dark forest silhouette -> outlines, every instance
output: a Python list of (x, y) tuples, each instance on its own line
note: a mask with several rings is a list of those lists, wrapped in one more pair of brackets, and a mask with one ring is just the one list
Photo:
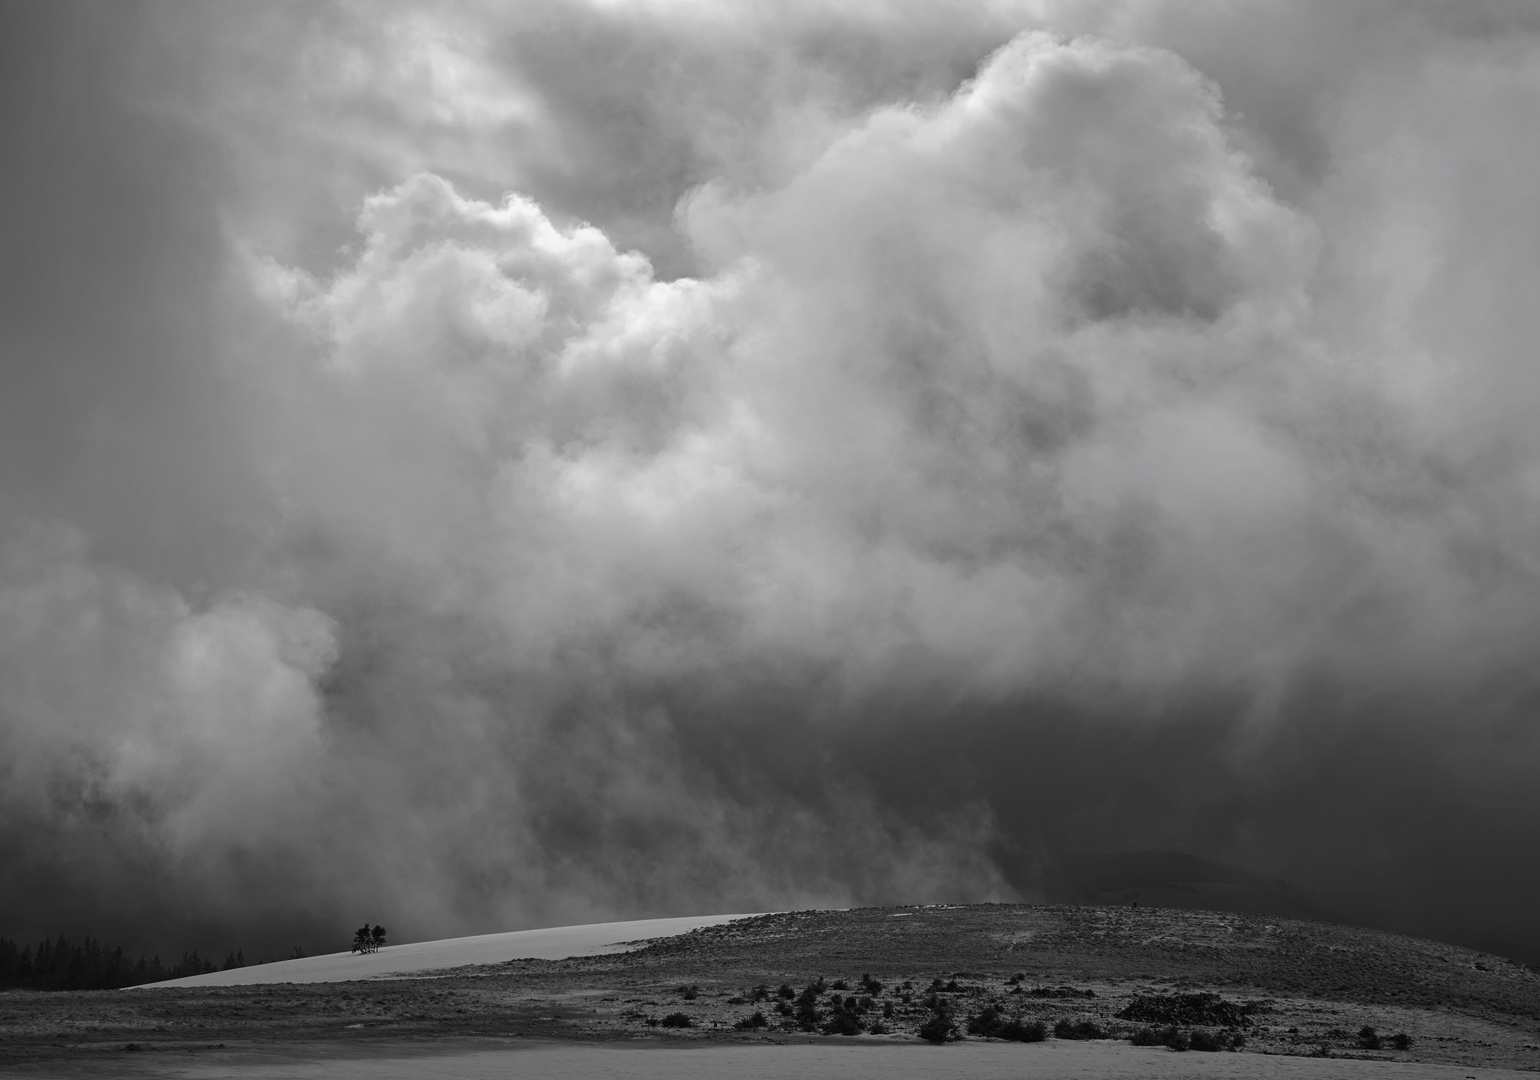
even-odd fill
[[(195, 950), (183, 954), (179, 962), (168, 966), (158, 957), (128, 957), (121, 948), (99, 942), (88, 936), (78, 943), (61, 936), (56, 939), (43, 941), (34, 948), (20, 946), (14, 941), (0, 937), (0, 989), (22, 989), (55, 991), (111, 989), (207, 973), (220, 969), (214, 961), (203, 957)], [(223, 966), (227, 969), (246, 965), (243, 951), (230, 953)]]

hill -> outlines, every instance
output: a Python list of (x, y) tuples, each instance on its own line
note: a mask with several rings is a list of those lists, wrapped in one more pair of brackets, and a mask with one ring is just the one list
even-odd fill
[(517, 959), (408, 977), (342, 983), (145, 989), (128, 992), (5, 995), (0, 1061), (116, 1053), (128, 1042), (166, 1047), (459, 1036), (525, 1036), (566, 1040), (790, 1041), (844, 1038), (913, 1041), (939, 1011), (958, 1035), (1014, 1020), (1070, 1039), (1086, 1035), (1128, 1039), (1162, 1032), (1254, 1053), (1350, 1057), (1540, 1069), (1540, 975), (1521, 964), (1459, 948), (1372, 930), (1272, 916), (1145, 907), (981, 905), (796, 912), (741, 919), (653, 941), (633, 951), (557, 959)]

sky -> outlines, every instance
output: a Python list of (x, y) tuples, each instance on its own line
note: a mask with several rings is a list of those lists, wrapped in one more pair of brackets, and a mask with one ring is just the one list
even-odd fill
[(157, 950), (326, 951), (363, 917), (408, 940), (611, 919), (870, 904), (1044, 899), (1062, 860), (1083, 852), (1177, 849), (1353, 899), (1387, 926), (1540, 962), (1540, 423), (1540, 202), (1540, 9), (1525, 1), (867, 0), (842, 4), (656, 0), (218, 5), (117, 0), (3, 0), (0, 15), (0, 936), (89, 933)]

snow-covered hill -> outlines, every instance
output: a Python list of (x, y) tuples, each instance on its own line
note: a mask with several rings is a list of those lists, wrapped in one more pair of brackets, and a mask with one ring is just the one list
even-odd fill
[(335, 953), (232, 969), (150, 984), (151, 987), (202, 987), (259, 984), (328, 982), (395, 977), (469, 965), (502, 963), (517, 958), (553, 959), (625, 951), (644, 939), (672, 936), (750, 916), (728, 914), (624, 921), (535, 929), (387, 946), (372, 954)]

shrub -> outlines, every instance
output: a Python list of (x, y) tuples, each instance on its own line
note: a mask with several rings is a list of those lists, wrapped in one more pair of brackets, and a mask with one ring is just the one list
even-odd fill
[(695, 1000), (699, 994), (699, 989), (698, 985), (679, 986), (678, 991), (684, 1000)]
[(672, 1028), (687, 1028), (693, 1026), (693, 1020), (689, 1015), (683, 1012), (676, 1012), (663, 1017), (660, 1022), (662, 1026)]
[(837, 1009), (830, 1012), (820, 1029), (823, 1034), (847, 1036), (859, 1035), (863, 1029), (862, 1023), (854, 1013), (843, 1009)]
[(874, 997), (880, 995), (883, 990), (883, 984), (868, 973), (863, 975), (861, 982), (862, 988), (867, 995)]
[(783, 982), (777, 990), (776, 993), (779, 998), (788, 1000), (796, 998), (796, 992), (792, 986), (788, 983)]
[(1004, 1017), (997, 1008), (991, 1005), (987, 1005), (978, 1012), (969, 1016), (966, 1025), (966, 1031), (970, 1034), (988, 1037), (993, 1037), (995, 1033), (1004, 1023)]
[(831, 990), (844, 991), (848, 989), (847, 985), (844, 980), (840, 979), (831, 983), (829, 987)]
[(768, 1020), (761, 1011), (755, 1011), (754, 1013), (735, 1022), (734, 1027), (738, 1030), (756, 1030), (768, 1026)]
[(1371, 1050), (1381, 1049), (1381, 1040), (1373, 1027), (1365, 1025), (1358, 1033), (1358, 1043), (1361, 1048)]
[(1392, 1044), (1396, 1050), (1403, 1051), (1408, 1050), (1412, 1043), (1412, 1039), (1404, 1032), (1395, 1033), (1391, 1038)]
[(1131, 1042), (1137, 1046), (1165, 1046), (1176, 1051), (1186, 1051), (1191, 1047), (1190, 1039), (1187, 1033), (1173, 1026), (1163, 1027), (1144, 1027), (1136, 1030), (1131, 1037)]
[(1193, 1051), (1208, 1052), (1217, 1052), (1226, 1049), (1227, 1041), (1222, 1033), (1217, 1033), (1207, 1029), (1200, 1028), (1193, 1031), (1190, 1038), (1190, 1047)]
[(925, 1021), (919, 1025), (917, 1033), (921, 1038), (936, 1044), (941, 1044), (948, 1041), (955, 1041), (959, 1037), (954, 1023), (950, 1014), (944, 1011), (936, 1011)]
[(879, 1020), (871, 1023), (868, 1028), (869, 1033), (875, 1035), (883, 1035), (891, 1033), (889, 1028)]
[(1081, 1020), (1072, 1022), (1066, 1019), (1061, 1019), (1054, 1024), (1053, 1035), (1058, 1039), (1080, 1040), (1103, 1039), (1108, 1037), (1108, 1033), (1092, 1020)]
[(817, 1029), (821, 1017), (817, 1006), (818, 994), (822, 988), (821, 979), (818, 983), (810, 984), (797, 998), (794, 1013), (798, 1026), (807, 1031), (812, 1031)]
[(753, 988), (750, 996), (753, 1001), (767, 1001), (770, 997), (770, 991), (767, 984), (759, 984)]
[(1042, 1021), (1026, 1022), (1019, 1018), (1007, 1018), (997, 1007), (989, 1005), (970, 1017), (967, 1024), (967, 1031), (971, 1034), (1012, 1041), (1027, 1042), (1038, 1042), (1046, 1039), (1047, 1027)]
[(1017, 1018), (1006, 1021), (999, 1030), (997, 1037), (1007, 1040), (1027, 1043), (1045, 1041), (1048, 1031), (1046, 1024), (1041, 1020), (1027, 1021)]

